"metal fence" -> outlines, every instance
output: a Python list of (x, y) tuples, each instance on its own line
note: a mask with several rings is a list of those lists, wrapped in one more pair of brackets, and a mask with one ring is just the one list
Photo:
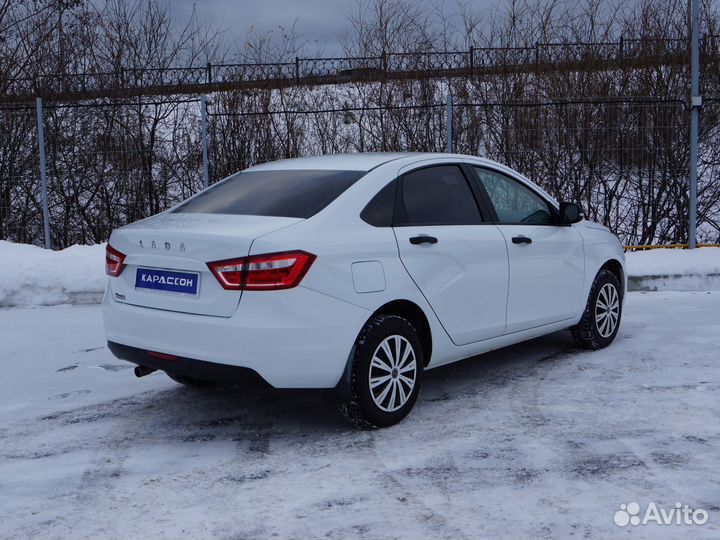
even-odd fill
[[(489, 157), (523, 172), (559, 199), (582, 202), (591, 218), (606, 224), (628, 244), (685, 242), (688, 232), (689, 109), (685, 100), (666, 98), (587, 99), (523, 102), (491, 102), (456, 98), (449, 108), (445, 98), (446, 86), (418, 84), (414, 87), (403, 86), (407, 104), (383, 105), (383, 92), (371, 99), (358, 94), (358, 87), (349, 87), (343, 94), (337, 87), (307, 91), (217, 92), (207, 96), (206, 123), (202, 123), (204, 97), (111, 100), (53, 103), (26, 102), (0, 106), (0, 238), (61, 248), (76, 243), (94, 243), (106, 240), (113, 229), (168, 208), (204, 187), (206, 169), (209, 184), (253, 164), (282, 158), (325, 153), (376, 151), (446, 151), (450, 145), (457, 152)], [(717, 97), (706, 97), (700, 118), (698, 211), (700, 241), (720, 241), (720, 105)], [(400, 88), (387, 90), (393, 96), (402, 93)], [(43, 170), (48, 194), (43, 198)]]
[(39, 243), (44, 241), (42, 202), (40, 186), (36, 115), (33, 104), (29, 103), (10, 104), (0, 109), (0, 239), (8, 239), (25, 243)]
[[(617, 41), (594, 43), (537, 43), (529, 47), (471, 47), (463, 51), (381, 52), (376, 56), (307, 58), (297, 57), (290, 61), (271, 63), (231, 63), (155, 68), (127, 68), (116, 71), (100, 71), (40, 74), (33, 77), (10, 79), (4, 86), (5, 100), (38, 95), (71, 97), (77, 99), (113, 95), (132, 95), (134, 90), (149, 95), (185, 92), (204, 92), (235, 87), (256, 87), (267, 85), (338, 83), (348, 80), (376, 80), (425, 76), (479, 75), (511, 70), (572, 69), (588, 66), (601, 67), (637, 65), (655, 65), (686, 62), (688, 46), (687, 39), (621, 39)], [(720, 56), (720, 36), (706, 33), (700, 40), (700, 55), (704, 60)]]
[(582, 203), (590, 218), (609, 226), (626, 244), (664, 243), (687, 237), (688, 145), (688, 112), (682, 101), (636, 100), (629, 101), (558, 103), (542, 106), (522, 104), (509, 107), (505, 105), (479, 105), (460, 110), (463, 117), (460, 148), (466, 150), (475, 149), (526, 174), (558, 199)]
[(182, 101), (173, 103), (148, 104), (104, 103), (96, 107), (77, 105), (49, 107), (45, 116), (48, 152), (61, 157), (51, 161), (55, 164), (49, 170), (50, 223), (62, 220), (64, 226), (54, 229), (58, 245), (66, 245), (87, 239), (93, 242), (103, 241), (117, 224), (131, 222), (161, 211), (197, 191), (196, 174), (187, 175), (188, 157), (197, 152), (193, 145), (199, 138), (185, 139), (185, 132), (176, 138), (173, 129), (197, 129), (176, 122), (182, 116), (187, 104)]
[[(339, 107), (307, 111), (285, 109), (262, 113), (238, 110), (219, 102), (210, 111), (211, 178), (218, 178), (250, 165), (256, 155), (259, 161), (310, 154), (367, 151), (453, 151), (491, 158), (512, 167), (530, 177), (558, 199), (582, 202), (590, 218), (606, 224), (628, 244), (678, 242), (688, 236), (689, 111), (683, 100), (636, 98), (623, 100), (584, 100), (537, 103), (517, 102), (487, 103), (455, 102), (448, 113), (447, 103), (438, 99), (431, 105)], [(700, 239), (715, 242), (720, 236), (717, 202), (720, 198), (720, 169), (716, 149), (720, 141), (716, 130), (704, 129), (700, 149)], [(709, 100), (706, 106), (708, 119), (717, 122), (718, 107)], [(247, 135), (241, 138), (231, 137), (235, 132)]]
[[(162, 211), (203, 188), (202, 178), (198, 173), (202, 166), (201, 138), (197, 123), (197, 99), (161, 101), (110, 102), (47, 104), (22, 104), (0, 110), (0, 238), (61, 248), (76, 243), (95, 243), (105, 241), (114, 228)], [(47, 188), (43, 197), (43, 172)], [(44, 233), (45, 223), (49, 234)]]

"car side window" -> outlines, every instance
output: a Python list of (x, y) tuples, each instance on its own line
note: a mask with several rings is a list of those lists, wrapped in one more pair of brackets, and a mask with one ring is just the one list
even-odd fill
[(364, 208), (360, 216), (365, 222), (376, 227), (388, 227), (392, 226), (397, 180), (393, 180), (377, 193)]
[(523, 224), (548, 225), (553, 223), (551, 208), (545, 200), (526, 186), (500, 173), (479, 167), (474, 167), (479, 179), (496, 211), (499, 223), (506, 224)]
[(471, 189), (461, 169), (455, 165), (440, 165), (420, 169), (406, 173), (402, 178), (399, 200), (396, 209), (394, 225), (404, 226), (413, 225), (445, 225), (476, 224), (483, 221)]

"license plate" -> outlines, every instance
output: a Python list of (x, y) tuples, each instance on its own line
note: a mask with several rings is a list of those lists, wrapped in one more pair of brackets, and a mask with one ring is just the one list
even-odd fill
[(146, 268), (137, 268), (136, 275), (135, 287), (138, 288), (177, 293), (188, 295), (197, 295), (198, 291), (200, 275), (196, 273), (182, 272), (166, 270)]

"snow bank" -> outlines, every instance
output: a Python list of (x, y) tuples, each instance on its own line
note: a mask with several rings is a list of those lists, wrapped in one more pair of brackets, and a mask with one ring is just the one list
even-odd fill
[(679, 276), (720, 274), (720, 248), (707, 247), (693, 250), (677, 249), (658, 249), (626, 253), (626, 263), (628, 276)]
[(105, 244), (90, 246), (75, 245), (60, 251), (50, 251), (36, 246), (0, 241), (0, 307), (15, 306), (50, 305), (69, 303), (82, 303), (99, 302), (107, 280), (104, 270), (104, 256)]

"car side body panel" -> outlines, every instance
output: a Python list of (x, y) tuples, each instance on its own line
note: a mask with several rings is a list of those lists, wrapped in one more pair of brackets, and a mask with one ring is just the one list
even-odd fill
[(627, 273), (625, 269), (625, 256), (623, 247), (615, 235), (607, 228), (597, 223), (587, 221), (583, 221), (575, 225), (578, 231), (582, 235), (585, 247), (586, 261), (586, 273), (584, 287), (584, 299), (588, 297), (594, 278), (603, 266), (610, 261), (617, 261), (622, 269), (622, 276), (621, 283), (623, 292), (627, 292)]
[[(583, 238), (575, 226), (529, 225), (500, 225), (499, 229), (505, 236), (509, 257), (510, 281), (506, 332), (511, 333), (521, 330), (564, 320), (570, 320), (577, 316), (578, 308), (586, 297), (584, 293), (585, 261)], [(526, 237), (532, 239), (531, 244), (514, 244), (511, 238)]]

